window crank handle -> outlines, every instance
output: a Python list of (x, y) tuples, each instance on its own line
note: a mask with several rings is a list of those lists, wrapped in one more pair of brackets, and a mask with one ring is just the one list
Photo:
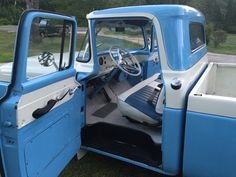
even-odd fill
[(69, 90), (69, 95), (73, 95), (79, 87), (78, 86), (74, 88)]

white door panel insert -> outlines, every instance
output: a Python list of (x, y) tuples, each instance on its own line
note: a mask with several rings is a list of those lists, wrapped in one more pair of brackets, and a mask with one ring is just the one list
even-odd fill
[[(35, 120), (32, 115), (35, 110), (39, 108), (41, 108), (47, 105), (47, 103), (50, 99), (54, 99), (62, 97), (70, 88), (72, 90), (79, 86), (78, 85), (74, 80), (74, 76), (70, 78), (66, 79), (47, 86), (34, 91), (26, 94), (22, 96), (18, 104), (17, 109), (17, 124), (18, 128), (21, 128), (33, 121)], [(51, 109), (53, 109), (66, 102), (71, 99), (74, 95), (67, 94), (61, 101), (57, 102), (55, 106)]]

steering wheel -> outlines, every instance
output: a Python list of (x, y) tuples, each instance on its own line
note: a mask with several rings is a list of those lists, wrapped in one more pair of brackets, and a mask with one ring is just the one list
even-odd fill
[(135, 56), (131, 54), (131, 53), (124, 49), (118, 46), (112, 46), (109, 51), (111, 58), (118, 68), (129, 75), (133, 76), (137, 76), (140, 75), (142, 70), (140, 65), (138, 61), (135, 57)]

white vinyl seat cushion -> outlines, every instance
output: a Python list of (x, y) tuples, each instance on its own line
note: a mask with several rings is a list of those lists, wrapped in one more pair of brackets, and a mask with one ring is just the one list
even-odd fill
[(149, 99), (155, 91), (155, 89), (159, 89), (158, 85), (162, 85), (162, 83), (160, 79), (158, 79), (160, 74), (158, 73), (147, 79), (141, 82), (125, 92), (118, 96), (118, 107), (122, 114), (127, 117), (142, 123), (155, 124), (161, 121), (161, 120), (164, 104), (163, 105), (164, 99), (164, 89), (160, 89), (159, 93), (157, 93), (157, 97), (153, 99), (153, 104), (152, 102), (151, 104)]

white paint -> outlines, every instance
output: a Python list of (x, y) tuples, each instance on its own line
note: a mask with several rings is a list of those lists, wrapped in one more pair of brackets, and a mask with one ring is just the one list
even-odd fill
[(236, 84), (235, 80), (236, 76), (236, 64), (230, 63), (232, 64), (214, 63), (210, 63), (207, 69), (196, 85), (191, 92), (189, 96), (188, 107), (188, 111), (198, 112), (203, 113), (215, 115), (226, 116), (236, 118)]
[(156, 110), (157, 113), (162, 114), (163, 114), (163, 110), (165, 105), (164, 103), (165, 97), (164, 93), (165, 89), (163, 88), (162, 88), (160, 93), (158, 99), (155, 110)]
[[(186, 98), (186, 94), (191, 84), (192, 85), (193, 84), (198, 76), (204, 69), (207, 63), (207, 59), (206, 54), (201, 60), (192, 67), (189, 69), (185, 71), (177, 71), (179, 72), (168, 70), (163, 70), (163, 76), (165, 84), (166, 94), (166, 107), (178, 109), (181, 109), (185, 107)], [(181, 88), (179, 90), (175, 90), (171, 88), (171, 83), (174, 78), (177, 78), (181, 80), (182, 84)]]
[[(132, 94), (136, 92), (142, 88), (148, 85), (154, 87), (154, 89), (157, 85), (159, 83), (155, 81), (158, 77), (161, 74), (159, 73), (156, 74), (149, 78), (137, 84), (136, 85), (125, 92), (118, 96), (119, 99), (124, 101)], [(152, 83), (153, 82), (155, 83)]]
[(145, 122), (150, 124), (154, 124), (158, 122), (157, 121), (143, 113), (137, 109), (131, 106), (125, 102), (118, 99), (117, 106), (118, 104), (118, 109), (121, 111), (122, 115), (127, 116), (132, 119), (142, 123)]
[[(22, 96), (18, 104), (17, 109), (17, 124), (18, 128), (21, 128), (25, 126), (31, 122), (35, 120), (32, 115), (35, 110), (39, 108), (41, 108), (47, 105), (47, 102), (51, 99), (55, 99), (64, 95), (69, 89), (73, 89), (79, 85), (74, 81), (74, 77), (70, 78), (66, 79), (47, 86), (34, 91), (26, 94)], [(53, 109), (66, 102), (71, 99), (74, 96), (72, 95), (67, 94), (65, 98), (62, 100), (56, 103), (56, 104), (53, 108)]]

